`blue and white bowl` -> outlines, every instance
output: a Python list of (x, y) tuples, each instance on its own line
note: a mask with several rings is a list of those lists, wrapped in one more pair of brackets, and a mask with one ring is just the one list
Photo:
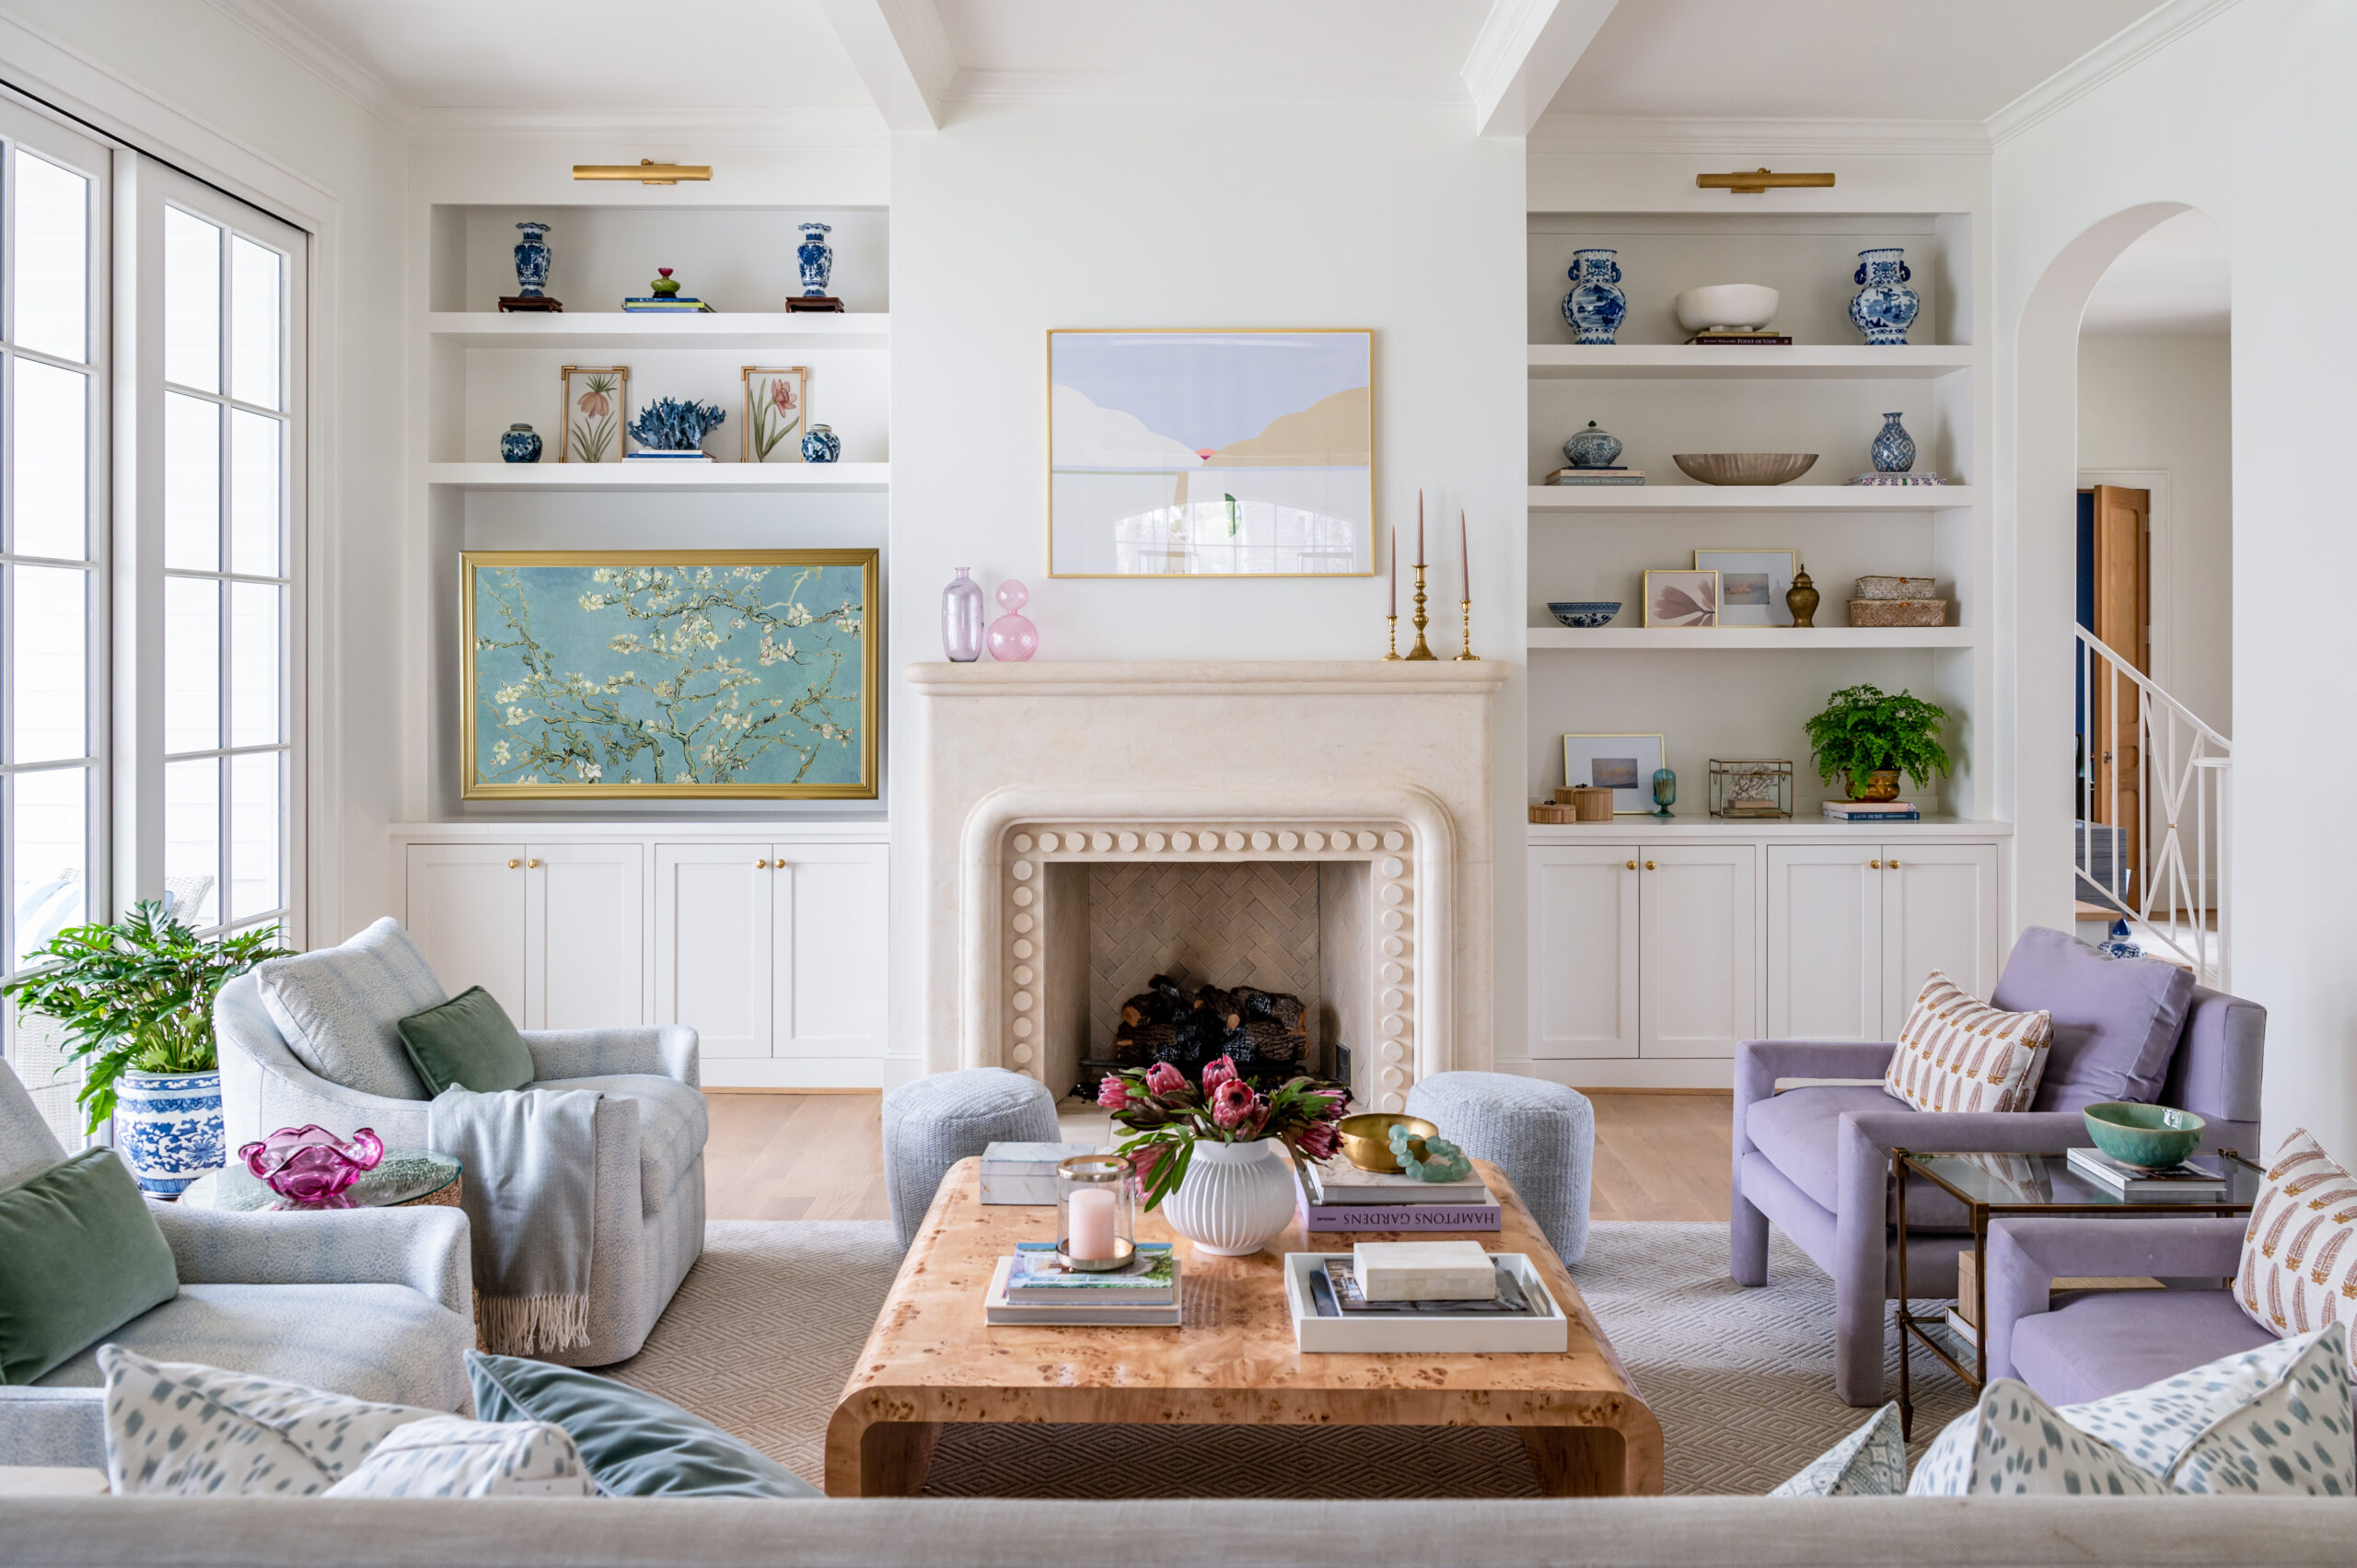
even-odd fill
[(1574, 629), (1593, 629), (1602, 627), (1611, 621), (1622, 608), (1622, 601), (1551, 601), (1547, 605), (1550, 614), (1563, 626)]
[(160, 1195), (179, 1194), (199, 1177), (226, 1164), (226, 1156), (220, 1072), (168, 1074), (134, 1071), (124, 1071), (116, 1083), (117, 1103), (115, 1121), (119, 1145), (143, 1191)]

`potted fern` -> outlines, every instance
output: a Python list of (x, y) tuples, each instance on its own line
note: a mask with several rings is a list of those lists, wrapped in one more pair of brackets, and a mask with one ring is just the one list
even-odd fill
[(137, 902), (118, 923), (67, 927), (29, 956), (38, 966), (0, 990), (23, 1014), (49, 1017), (62, 1026), (65, 1052), (83, 1065), (84, 1080), (77, 1096), (92, 1132), (115, 1117), (118, 1144), (145, 1191), (177, 1194), (205, 1171), (225, 1165), (226, 1152), (212, 1008), (221, 985), (267, 958), (283, 956), (273, 927), (203, 939), (153, 900)]
[(1825, 709), (1806, 722), (1805, 730), (1821, 779), (1829, 784), (1838, 773), (1844, 776), (1846, 796), (1852, 800), (1893, 800), (1898, 793), (1900, 772), (1906, 772), (1921, 787), (1930, 787), (1933, 776), (1951, 773), (1952, 762), (1938, 736), (1947, 718), (1944, 709), (1904, 691), (1893, 696), (1868, 683), (1832, 692)]

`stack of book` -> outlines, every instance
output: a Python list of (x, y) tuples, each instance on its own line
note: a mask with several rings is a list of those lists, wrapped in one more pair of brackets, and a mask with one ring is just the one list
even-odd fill
[(1827, 800), (1822, 804), (1822, 816), (1830, 820), (1856, 822), (1905, 821), (1921, 820), (1921, 811), (1914, 803), (1900, 800), (1880, 801)]
[(985, 1297), (985, 1322), (993, 1327), (1026, 1325), (1175, 1327), (1180, 1323), (1179, 1266), (1169, 1243), (1138, 1242), (1135, 1260), (1123, 1270), (1095, 1272), (1069, 1269), (1060, 1261), (1054, 1242), (1019, 1243), (1014, 1255), (1000, 1259)]
[(1497, 1231), (1503, 1228), (1498, 1201), (1477, 1176), (1459, 1182), (1428, 1182), (1406, 1175), (1369, 1172), (1338, 1160), (1304, 1167), (1304, 1191), (1297, 1208), (1306, 1232)]
[(1686, 340), (1689, 344), (1724, 344), (1791, 345), (1794, 341), (1791, 336), (1763, 330), (1755, 331), (1732, 331), (1699, 332)]
[(2224, 1196), (2228, 1184), (2221, 1171), (2188, 1161), (2160, 1171), (2130, 1166), (2094, 1147), (2073, 1147), (2066, 1152), (2070, 1170), (2124, 1198), (2137, 1199), (2162, 1196)]
[(1566, 467), (1550, 471), (1546, 480), (1549, 485), (1643, 485), (1647, 482), (1644, 470), (1623, 467), (1599, 467), (1577, 468)]
[(656, 312), (665, 313), (714, 313), (714, 308), (697, 297), (681, 295), (627, 296), (622, 300), (622, 310), (631, 313)]

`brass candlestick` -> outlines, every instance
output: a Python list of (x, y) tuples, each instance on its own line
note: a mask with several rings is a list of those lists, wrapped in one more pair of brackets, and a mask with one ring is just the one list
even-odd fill
[(1398, 618), (1396, 613), (1387, 616), (1387, 650), (1383, 662), (1400, 662), (1401, 657), (1397, 649), (1397, 629)]
[(1416, 635), (1412, 649), (1404, 656), (1407, 661), (1437, 661), (1438, 656), (1430, 647), (1426, 640), (1425, 630), (1427, 623), (1425, 580), (1426, 566), (1420, 562), (1414, 565), (1414, 587), (1412, 623)]
[(1471, 654), (1469, 647), (1469, 623), (1470, 599), (1460, 599), (1460, 633), (1461, 652), (1455, 657), (1455, 661), (1479, 661), (1480, 656)]

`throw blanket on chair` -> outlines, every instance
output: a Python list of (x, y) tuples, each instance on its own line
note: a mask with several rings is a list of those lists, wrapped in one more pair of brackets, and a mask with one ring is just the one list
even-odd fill
[(587, 1342), (596, 1169), (594, 1117), (600, 1096), (591, 1091), (526, 1089), (485, 1094), (452, 1086), (428, 1107), (428, 1142), (435, 1151), (453, 1155), (462, 1162), (461, 1202), (471, 1230), (473, 1275), (480, 1332), (493, 1353), (528, 1356)]

